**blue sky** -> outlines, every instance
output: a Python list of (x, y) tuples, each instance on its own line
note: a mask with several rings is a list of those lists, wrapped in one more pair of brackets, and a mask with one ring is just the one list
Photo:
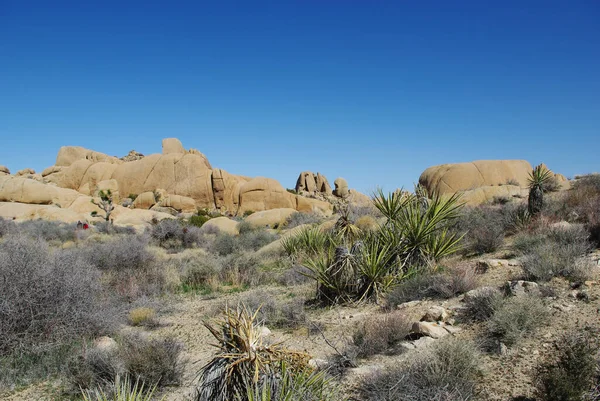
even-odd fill
[(145, 154), (159, 153), (163, 137), (179, 137), (186, 148), (194, 147), (207, 155), (212, 164), (235, 174), (272, 177), (291, 188), (301, 170), (325, 173), (331, 182), (340, 175), (353, 187), (367, 193), (379, 185), (387, 189), (412, 186), (426, 167), (437, 164), (485, 159), (525, 159), (534, 164), (544, 162), (552, 169), (568, 176), (600, 170), (600, 3), (596, 1), (340, 1), (150, 1), (0, 1), (0, 163), (15, 171), (30, 166), (38, 171), (52, 164), (61, 145), (78, 145), (121, 157), (133, 148)]

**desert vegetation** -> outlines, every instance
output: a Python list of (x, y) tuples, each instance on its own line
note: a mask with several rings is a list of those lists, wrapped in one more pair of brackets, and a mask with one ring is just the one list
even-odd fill
[[(113, 400), (494, 400), (498, 399), (597, 400), (599, 391), (597, 302), (599, 296), (598, 267), (600, 180), (596, 174), (577, 178), (568, 190), (559, 192), (541, 166), (531, 173), (528, 199), (511, 199), (467, 208), (459, 195), (442, 196), (417, 187), (413, 193), (375, 191), (370, 205), (357, 206), (341, 202), (332, 217), (297, 212), (272, 227), (259, 226), (239, 217), (234, 235), (205, 223), (220, 215), (201, 210), (194, 214), (154, 222), (143, 230), (117, 226), (106, 220), (84, 231), (71, 224), (39, 220), (20, 222), (0, 218), (0, 394), (12, 400), (35, 398), (49, 390), (56, 399)], [(501, 372), (505, 365), (515, 366), (512, 376)]]

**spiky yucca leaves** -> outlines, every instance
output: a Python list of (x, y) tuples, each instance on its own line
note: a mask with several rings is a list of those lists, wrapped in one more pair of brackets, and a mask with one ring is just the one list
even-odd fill
[(351, 213), (349, 205), (347, 202), (342, 202), (338, 207), (338, 211), (339, 217), (334, 226), (333, 230), (335, 234), (341, 242), (350, 246), (361, 236), (362, 230), (354, 224), (354, 222), (351, 217)]
[(378, 188), (372, 197), (374, 205), (383, 215), (387, 220), (388, 222), (397, 220), (402, 209), (411, 199), (411, 196), (407, 196), (402, 190), (391, 192), (386, 195), (381, 188)]
[(233, 310), (226, 307), (223, 319), (213, 327), (205, 321), (204, 325), (219, 342), (216, 346), (219, 351), (208, 364), (203, 367), (199, 373), (199, 382), (195, 398), (196, 401), (228, 401), (234, 399), (235, 395), (246, 394), (248, 383), (257, 383), (266, 376), (277, 373), (283, 361), (291, 371), (307, 369), (310, 356), (304, 353), (288, 350), (278, 345), (264, 344), (261, 328), (256, 319), (259, 310), (252, 312), (242, 305)]
[[(84, 401), (148, 401), (152, 400), (157, 386), (145, 388), (144, 384), (137, 381), (133, 384), (128, 376), (123, 379), (119, 376), (117, 376), (114, 382), (112, 392), (107, 395), (104, 391), (100, 390), (90, 391), (91, 390), (82, 391), (82, 396)], [(166, 396), (160, 399), (161, 401), (166, 399)]]
[(282, 363), (278, 373), (274, 375), (267, 375), (258, 383), (254, 383), (250, 382), (246, 384), (246, 394), (236, 394), (235, 401), (336, 401), (343, 400), (340, 394), (339, 390), (323, 372), (316, 372), (311, 369), (305, 369), (295, 372), (289, 369), (284, 362)]
[(282, 239), (281, 243), (284, 250), (290, 257), (295, 258), (302, 256), (313, 257), (320, 254), (325, 250), (334, 249), (338, 242), (338, 238), (323, 230), (319, 227), (310, 227), (300, 231), (298, 234)]
[(552, 177), (552, 174), (542, 163), (533, 169), (529, 174), (528, 182), (529, 186), (528, 210), (532, 217), (540, 213), (543, 207), (543, 201), (544, 187)]

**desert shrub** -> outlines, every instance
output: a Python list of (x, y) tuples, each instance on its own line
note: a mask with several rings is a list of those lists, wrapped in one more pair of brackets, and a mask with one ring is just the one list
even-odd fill
[(183, 361), (180, 355), (183, 348), (182, 344), (171, 338), (148, 338), (141, 335), (130, 335), (123, 338), (120, 352), (124, 363), (125, 371), (132, 377), (145, 383), (152, 383), (161, 386), (180, 383), (183, 372)]
[(359, 386), (359, 391), (364, 399), (383, 401), (394, 401), (398, 400), (415, 401), (441, 400), (448, 401), (464, 401), (473, 399), (476, 381), (479, 371), (479, 354), (475, 346), (471, 343), (461, 339), (450, 338), (441, 340), (419, 354), (406, 365), (394, 367), (365, 378)]
[(134, 227), (128, 226), (121, 226), (115, 225), (110, 222), (104, 221), (100, 221), (102, 222), (97, 222), (94, 226), (99, 233), (111, 235), (118, 234), (125, 234), (132, 235), (137, 233)]
[(183, 248), (190, 248), (196, 246), (201, 246), (205, 244), (204, 231), (200, 230), (200, 228), (195, 226), (186, 226), (179, 221), (174, 219), (163, 219), (152, 226), (150, 233), (151, 238), (160, 246), (168, 250), (177, 251)]
[(135, 308), (130, 311), (128, 317), (129, 323), (133, 326), (137, 326), (154, 327), (158, 325), (156, 318), (156, 311), (152, 308), (144, 307)]
[(547, 308), (542, 302), (540, 298), (532, 296), (521, 296), (507, 299), (494, 313), (488, 322), (488, 332), (491, 337), (508, 346), (513, 345), (519, 341), (526, 334), (531, 334), (545, 323), (549, 314)]
[[(139, 380), (133, 383), (129, 377), (126, 376), (123, 380), (120, 376), (117, 376), (112, 383), (110, 390), (99, 389), (91, 390), (82, 390), (81, 396), (83, 397), (83, 401), (107, 401), (111, 400), (116, 401), (150, 401), (154, 399), (154, 394), (156, 390), (156, 386), (148, 386), (141, 382)], [(167, 397), (165, 396), (160, 399), (162, 401)]]
[(545, 240), (536, 242), (530, 246), (522, 260), (523, 268), (527, 277), (531, 279), (546, 281), (551, 279), (552, 277), (561, 276), (577, 280), (585, 279), (589, 274), (589, 269), (579, 258), (585, 255), (590, 249), (590, 244), (587, 239), (589, 235), (583, 227), (579, 226), (571, 226), (564, 228), (556, 228), (551, 230), (544, 236)]
[(295, 328), (300, 326), (306, 322), (305, 299), (301, 297), (283, 300), (278, 299), (275, 295), (262, 290), (257, 290), (245, 293), (238, 298), (238, 302), (253, 310), (258, 310), (257, 322), (268, 327), (283, 328)]
[(252, 210), (246, 210), (245, 212), (244, 210), (243, 217), (247, 217), (253, 214), (255, 212)]
[(17, 229), (17, 227), (15, 223), (11, 220), (0, 217), (0, 237), (10, 234), (16, 233)]
[(285, 229), (291, 229), (301, 225), (309, 224), (311, 225), (318, 224), (324, 221), (323, 217), (315, 213), (309, 213), (297, 212), (290, 215), (287, 219), (285, 223)]
[(219, 279), (222, 283), (236, 287), (245, 288), (256, 285), (260, 283), (265, 283), (269, 281), (265, 272), (259, 269), (259, 261), (253, 256), (243, 253), (236, 253), (227, 256), (222, 263), (222, 267), (219, 272)]
[(494, 252), (502, 246), (505, 232), (504, 223), (504, 219), (498, 208), (486, 206), (464, 208), (463, 212), (456, 222), (456, 229), (460, 232), (464, 232), (465, 236), (463, 240), (464, 244), (464, 251), (468, 253), (480, 254)]
[(365, 232), (372, 231), (376, 231), (379, 227), (379, 225), (376, 219), (370, 215), (365, 215), (356, 219), (356, 225), (361, 231)]
[(38, 219), (39, 220), (31, 220), (25, 221), (19, 224), (19, 230), (23, 233), (34, 238), (40, 238), (49, 241), (54, 241), (61, 242), (72, 241), (76, 239), (76, 228), (75, 224), (70, 224), (54, 221)]
[(198, 291), (213, 292), (218, 288), (219, 282), (219, 272), (221, 268), (219, 261), (215, 258), (208, 257), (198, 258), (198, 257), (190, 260), (185, 263), (185, 270), (184, 270), (181, 278), (182, 288), (184, 292), (193, 291)]
[(277, 236), (263, 228), (254, 228), (250, 230), (242, 230), (241, 227), (244, 223), (240, 223), (240, 233), (237, 239), (237, 246), (239, 249), (255, 251), (272, 242), (276, 240)]
[(211, 217), (206, 215), (194, 215), (189, 218), (189, 224), (198, 227), (202, 227)]
[(234, 253), (239, 250), (239, 245), (235, 237), (229, 234), (225, 233), (219, 233), (212, 243), (211, 251), (221, 256), (225, 256), (230, 255)]
[(156, 295), (163, 290), (165, 282), (164, 272), (154, 254), (148, 249), (147, 238), (139, 236), (130, 236), (126, 241), (115, 239), (107, 242), (89, 245), (81, 250), (87, 261), (105, 273), (106, 280), (117, 295), (130, 299), (135, 299), (144, 295)]
[(409, 301), (420, 300), (428, 298), (450, 298), (469, 291), (476, 288), (478, 283), (477, 274), (474, 268), (467, 267), (462, 267), (441, 271), (433, 271), (429, 269), (423, 269), (417, 272), (408, 278), (402, 281), (389, 292), (387, 299), (388, 307), (394, 308), (395, 306)]
[(512, 249), (519, 255), (524, 255), (528, 253), (530, 249), (543, 245), (546, 241), (546, 237), (539, 233), (522, 232), (516, 235), (513, 240)]
[(536, 370), (535, 382), (539, 399), (545, 401), (570, 401), (583, 400), (586, 393), (591, 392), (596, 384), (600, 384), (600, 378), (598, 369), (600, 365), (597, 359), (598, 342), (592, 338), (591, 334), (586, 332), (572, 332), (562, 337), (556, 342), (557, 354), (555, 358), (538, 366)]
[(338, 241), (334, 236), (318, 227), (310, 227), (302, 230), (296, 234), (285, 238), (281, 240), (284, 250), (288, 256), (293, 257), (307, 256), (309, 257), (318, 255), (333, 248), (337, 245)]
[(46, 243), (21, 236), (11, 236), (0, 244), (0, 314), (0, 382), (20, 381), (29, 377), (34, 378), (48, 376), (61, 371), (73, 343), (86, 336), (93, 336), (112, 330), (117, 320), (112, 306), (105, 302), (100, 284), (100, 273), (76, 253), (60, 250), (50, 251)]
[(408, 335), (411, 329), (411, 322), (401, 312), (393, 312), (369, 317), (357, 327), (353, 334), (353, 340), (354, 344), (358, 349), (358, 357), (366, 357), (377, 354), (385, 353)]
[(282, 274), (278, 276), (277, 281), (280, 284), (284, 286), (294, 286), (304, 284), (313, 280), (308, 277), (308, 275), (310, 272), (307, 268), (301, 265), (295, 264), (290, 268), (286, 269)]
[(487, 321), (500, 307), (504, 300), (503, 294), (497, 289), (489, 287), (483, 287), (476, 291), (475, 294), (465, 297), (465, 308), (462, 313), (462, 317), (469, 321)]
[(522, 203), (517, 204), (508, 204), (502, 207), (503, 223), (506, 234), (515, 234), (522, 231), (526, 230), (530, 226), (531, 222), (531, 215), (530, 215), (526, 204)]

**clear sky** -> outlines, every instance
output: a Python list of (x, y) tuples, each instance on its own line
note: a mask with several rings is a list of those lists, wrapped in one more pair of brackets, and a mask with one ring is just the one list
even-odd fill
[(236, 174), (271, 177), (292, 188), (301, 170), (325, 173), (331, 182), (340, 175), (353, 187), (366, 193), (375, 188), (411, 187), (425, 168), (437, 164), (485, 159), (525, 159), (534, 164), (544, 162), (552, 169), (568, 176), (600, 170), (600, 0), (530, 1), (345, 1), (339, 0), (269, 1), (52, 1), (0, 0), (0, 163), (15, 171), (29, 166), (38, 171), (53, 164), (60, 145), (78, 145), (121, 157), (133, 148), (145, 154), (159, 153), (163, 137), (179, 137), (186, 148), (194, 147), (207, 155), (212, 165)]

